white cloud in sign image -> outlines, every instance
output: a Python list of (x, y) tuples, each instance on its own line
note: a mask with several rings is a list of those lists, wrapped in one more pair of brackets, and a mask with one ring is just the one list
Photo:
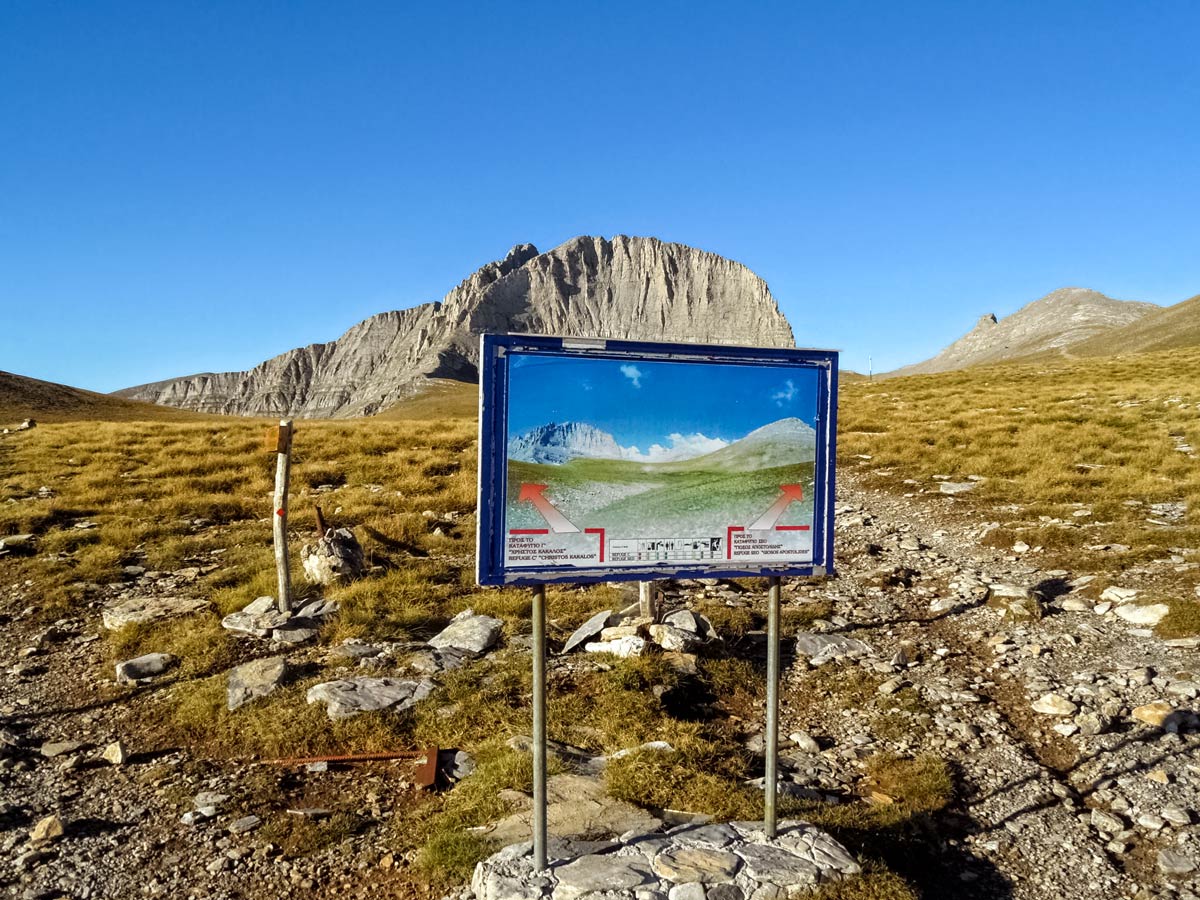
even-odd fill
[(622, 364), (620, 367), (620, 373), (630, 380), (634, 388), (640, 389), (641, 385), (640, 380), (643, 374), (635, 365), (629, 364)]
[(710, 438), (701, 433), (687, 435), (673, 433), (667, 436), (671, 446), (665, 447), (658, 443), (652, 444), (644, 454), (635, 446), (622, 448), (623, 458), (639, 462), (667, 462), (689, 459), (719, 450), (729, 445), (727, 441), (717, 438)]
[(796, 397), (797, 391), (795, 384), (791, 379), (787, 379), (785, 383), (785, 387), (772, 395), (771, 399), (774, 400), (777, 406), (782, 407), (785, 403), (789, 403)]

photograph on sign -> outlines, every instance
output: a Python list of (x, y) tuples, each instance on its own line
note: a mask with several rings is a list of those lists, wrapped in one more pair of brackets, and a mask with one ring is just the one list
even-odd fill
[(505, 354), (505, 414), (497, 440), (503, 452), (502, 533), (501, 565), (508, 571), (559, 569), (724, 569), (795, 567), (813, 563), (817, 521), (819, 421), (827, 369), (790, 363), (656, 359), (545, 352), (514, 347)]

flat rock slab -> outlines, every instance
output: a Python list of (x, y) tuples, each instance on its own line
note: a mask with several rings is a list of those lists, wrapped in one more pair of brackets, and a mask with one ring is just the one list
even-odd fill
[(208, 602), (202, 599), (189, 597), (134, 597), (103, 610), (102, 619), (104, 627), (110, 630), (117, 630), (131, 624), (140, 624), (195, 614), (208, 608)]
[(860, 659), (874, 654), (873, 649), (863, 641), (838, 634), (823, 634), (802, 632), (796, 636), (795, 650), (797, 654), (807, 657), (812, 664), (819, 665), (833, 660), (844, 659)]
[(275, 691), (286, 680), (288, 673), (288, 666), (284, 657), (278, 656), (252, 661), (236, 667), (229, 672), (227, 684), (227, 707), (232, 711), (253, 700), (267, 696)]
[(760, 823), (742, 822), (706, 826), (684, 825), (663, 833), (626, 834), (621, 841), (572, 859), (564, 858), (562, 845), (550, 841), (551, 862), (546, 872), (534, 873), (529, 842), (507, 847), (477, 865), (471, 882), (475, 900), (573, 900), (596, 897), (629, 900), (639, 897), (669, 897), (678, 900), (731, 900), (755, 896), (796, 897), (798, 888), (810, 887), (860, 874), (861, 869), (844, 847), (826, 833), (806, 822), (781, 822), (777, 838), (767, 839)]
[(467, 609), (455, 616), (447, 627), (428, 642), (430, 646), (439, 650), (454, 650), (477, 656), (483, 654), (493, 646), (498, 638), (503, 624), (501, 620), (483, 615), (476, 615), (473, 610)]
[(307, 690), (306, 699), (309, 704), (320, 702), (325, 703), (330, 720), (345, 719), (363, 712), (391, 709), (400, 710), (406, 709), (428, 696), (434, 688), (433, 682), (426, 680), (416, 681), (391, 678), (360, 677), (317, 684)]

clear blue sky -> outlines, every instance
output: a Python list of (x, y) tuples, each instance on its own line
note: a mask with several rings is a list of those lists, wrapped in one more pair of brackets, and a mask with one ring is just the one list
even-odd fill
[(487, 4), (167, 2), (123, 3), (8, 0), (0, 6), (0, 369), (101, 390), (200, 371), (243, 368), (291, 347), (334, 338), (368, 314), (437, 299), (478, 266), (526, 240), (546, 249), (579, 234), (655, 235), (741, 260), (767, 280), (804, 345), (841, 348), (847, 367), (885, 369), (930, 356), (990, 310), (1002, 315), (1061, 285), (1087, 285), (1116, 297), (1172, 304), (1200, 291), (1200, 68), (1195, 61), (1200, 5), (1193, 2), (955, 2)]
[(729, 443), (768, 423), (784, 418), (799, 418), (813, 425), (817, 399), (817, 370), (776, 366), (634, 362), (512, 354), (509, 370), (509, 437), (515, 437), (547, 422), (585, 422), (611, 434), (621, 447), (637, 447), (644, 455), (654, 443), (670, 449), (672, 433), (688, 438), (699, 435)]

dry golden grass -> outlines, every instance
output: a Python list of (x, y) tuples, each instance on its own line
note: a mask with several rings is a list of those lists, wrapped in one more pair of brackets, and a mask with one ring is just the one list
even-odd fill
[[(911, 478), (935, 490), (931, 477), (940, 474), (961, 481), (974, 474), (988, 479), (962, 501), (986, 509), (987, 516), (1010, 526), (989, 539), (999, 547), (1018, 539), (1067, 554), (1093, 543), (1119, 543), (1133, 547), (1135, 557), (1159, 557), (1171, 547), (1196, 546), (1200, 539), (1200, 464), (1175, 448), (1180, 441), (1200, 449), (1200, 350), (1192, 348), (1112, 359), (987, 367), (942, 374), (846, 384), (841, 395), (839, 454), (843, 465), (889, 473), (880, 480), (907, 491), (901, 480)], [(1190, 508), (1183, 527), (1163, 528), (1147, 523), (1149, 503), (1184, 500)], [(1088, 560), (1081, 555), (1071, 568), (1086, 569)], [(1080, 507), (1092, 510), (1090, 517), (1071, 516)], [(1045, 522), (1041, 516), (1067, 523)], [(1019, 512), (1004, 509), (1018, 504)]]

